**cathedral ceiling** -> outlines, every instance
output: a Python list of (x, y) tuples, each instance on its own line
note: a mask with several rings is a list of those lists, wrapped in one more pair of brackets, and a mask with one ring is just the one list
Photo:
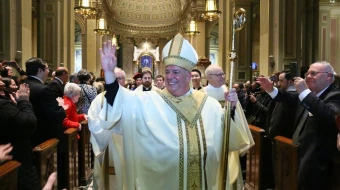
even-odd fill
[(104, 11), (109, 26), (111, 26), (113, 31), (118, 34), (127, 37), (139, 37), (150, 38), (169, 37), (174, 36), (177, 32), (182, 30), (187, 21), (187, 17), (191, 7), (191, 2), (194, 0), (102, 0), (102, 8)]

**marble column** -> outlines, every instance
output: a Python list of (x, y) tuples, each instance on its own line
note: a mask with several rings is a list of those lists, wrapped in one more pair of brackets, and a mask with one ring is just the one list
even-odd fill
[(231, 36), (232, 23), (231, 20), (231, 10), (230, 1), (226, 0), (224, 1), (219, 1), (219, 8), (222, 12), (222, 13), (219, 19), (219, 48), (218, 53), (219, 57), (218, 61), (218, 65), (222, 67), (223, 70), (226, 74), (226, 79), (230, 78), (229, 77), (229, 72), (230, 70), (229, 65), (229, 61), (228, 56), (230, 52)]
[(57, 0), (39, 0), (38, 3), (39, 16), (38, 19), (38, 56), (45, 60), (49, 65), (49, 67), (54, 69), (60, 64), (61, 58), (61, 51), (60, 53), (61, 47), (61, 22), (61, 1)]
[(75, 70), (74, 69), (74, 65), (75, 59), (74, 60), (75, 46), (74, 42), (75, 40), (75, 15), (74, 8), (75, 0), (63, 0), (61, 4), (61, 30), (62, 32), (60, 37), (61, 43), (60, 48), (61, 46), (60, 53), (61, 57), (60, 62), (60, 66), (62, 66), (66, 67), (71, 71)]
[(85, 33), (86, 38), (87, 39), (82, 42), (83, 47), (82, 49), (83, 55), (82, 68), (86, 69), (95, 73), (96, 73), (97, 69), (96, 70), (97, 64), (96, 66), (97, 58), (97, 54), (98, 50), (97, 45), (97, 34), (93, 32), (96, 27), (96, 20), (94, 19), (86, 19), (86, 35)]
[(0, 33), (0, 60), (4, 59), (7, 60), (16, 60), (18, 64), (22, 67), (24, 62), (29, 58), (32, 57), (32, 41), (31, 37), (32, 33), (32, 0), (17, 0), (13, 1), (0, 1), (0, 10), (2, 10), (0, 14), (0, 24), (2, 27)]
[(260, 3), (260, 34), (259, 61), (259, 66), (260, 74), (267, 76), (271, 74), (271, 72), (269, 69), (270, 41), (270, 0), (261, 0)]
[(330, 39), (331, 23), (331, 9), (333, 4), (328, 2), (326, 3), (320, 3), (319, 8), (319, 24), (320, 22), (319, 29), (319, 36), (318, 40), (319, 46), (320, 47), (318, 50), (318, 59), (316, 59), (320, 61), (322, 60), (329, 61), (330, 59), (330, 43), (331, 37)]
[(198, 57), (205, 57), (205, 48), (206, 42), (205, 38), (206, 38), (205, 28), (206, 26), (205, 21), (197, 21), (197, 29), (200, 33), (199, 35), (191, 36), (190, 36), (187, 38), (190, 43), (191, 40), (191, 43), (195, 49), (198, 55)]

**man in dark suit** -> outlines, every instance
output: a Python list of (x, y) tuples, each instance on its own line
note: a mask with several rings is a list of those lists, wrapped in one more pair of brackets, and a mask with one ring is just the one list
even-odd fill
[(49, 84), (49, 86), (55, 95), (56, 99), (58, 97), (63, 97), (64, 93), (64, 87), (67, 82), (69, 77), (69, 73), (67, 68), (63, 67), (58, 67), (55, 73), (55, 77), (54, 78)]
[[(292, 138), (294, 130), (293, 125), (296, 107), (296, 104), (286, 104), (281, 102), (275, 101), (272, 103), (272, 107), (273, 106), (269, 112), (271, 114), (269, 118), (268, 135), (272, 142), (275, 142), (274, 138), (279, 135), (289, 138)], [(279, 77), (278, 86), (280, 90), (285, 91), (292, 96), (298, 96), (298, 93), (296, 91), (293, 78), (291, 76), (290, 72), (286, 71), (284, 71), (280, 73)]]
[(293, 142), (298, 144), (299, 167), (298, 174), (298, 181), (299, 189), (304, 190), (322, 190), (331, 188), (331, 174), (333, 173), (332, 158), (338, 154), (336, 147), (337, 137), (337, 130), (334, 118), (335, 113), (339, 113), (340, 109), (340, 90), (334, 84), (334, 69), (328, 62), (317, 62), (310, 65), (308, 72), (305, 75), (305, 79), (298, 77), (294, 77), (294, 84), (299, 96), (293, 96), (272, 86), (267, 78), (258, 78), (258, 82), (269, 94), (274, 99), (288, 104), (297, 103), (294, 126), (296, 128), (293, 137)]
[(34, 147), (47, 140), (51, 138), (59, 138), (58, 151), (58, 188), (65, 188), (65, 183), (62, 179), (61, 175), (63, 174), (62, 170), (63, 166), (62, 160), (62, 156), (64, 152), (62, 147), (66, 147), (65, 141), (63, 137), (63, 129), (62, 122), (66, 115), (64, 110), (60, 105), (59, 107), (52, 90), (48, 86), (44, 85), (49, 71), (48, 65), (40, 58), (32, 58), (26, 61), (26, 71), (28, 78), (24, 81), (29, 85), (30, 91), (30, 95), (29, 99), (33, 106), (34, 111), (37, 118), (38, 125), (36, 130), (31, 139), (32, 145)]

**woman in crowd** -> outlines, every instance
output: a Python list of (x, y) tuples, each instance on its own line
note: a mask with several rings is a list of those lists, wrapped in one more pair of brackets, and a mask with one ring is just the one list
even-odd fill
[(193, 69), (191, 72), (191, 76), (193, 87), (196, 90), (200, 90), (202, 89), (201, 82), (201, 72), (197, 69)]
[[(32, 151), (30, 140), (30, 135), (35, 131), (37, 120), (30, 102), (29, 101), (29, 88), (27, 84), (21, 84), (20, 89), (16, 91), (17, 87), (12, 82), (12, 79), (8, 86), (1, 81), (0, 82), (0, 120), (1, 122), (0, 144), (6, 144), (11, 143), (13, 148), (10, 154), (13, 160), (15, 160), (21, 163), (21, 165), (18, 170), (18, 190), (30, 190), (41, 189), (41, 187), (37, 173), (37, 172), (33, 164)], [(4, 79), (5, 82), (8, 79)]]
[(63, 121), (63, 123), (64, 127), (69, 128), (78, 128), (79, 132), (81, 130), (81, 126), (80, 122), (86, 119), (87, 121), (87, 115), (85, 114), (77, 114), (77, 108), (75, 103), (77, 103), (79, 99), (80, 95), (81, 89), (77, 84), (73, 83), (68, 83), (65, 85), (64, 92), (64, 96), (63, 98), (66, 111), (66, 117)]
[(85, 69), (81, 69), (77, 74), (77, 77), (79, 81), (79, 87), (81, 88), (79, 101), (76, 104), (78, 108), (78, 113), (82, 113), (87, 114), (89, 108), (91, 104), (91, 103), (97, 95), (97, 91), (96, 90), (93, 86), (89, 85), (89, 80), (90, 82), (91, 77), (90, 73), (86, 70)]
[(5, 92), (7, 95), (8, 96), (9, 94), (13, 94), (12, 95), (17, 91), (18, 87), (16, 84), (16, 82), (11, 78), (6, 77), (2, 78), (2, 80), (3, 84), (4, 82), (5, 88)]

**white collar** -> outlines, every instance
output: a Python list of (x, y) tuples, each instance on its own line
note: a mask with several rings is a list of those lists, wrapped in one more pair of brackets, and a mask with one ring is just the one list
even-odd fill
[(57, 78), (59, 77), (53, 77), (56, 79), (60, 81), (62, 85), (63, 84), (64, 84), (61, 79)]
[(322, 91), (315, 95), (318, 97), (330, 86), (327, 86), (327, 87), (322, 90)]
[(34, 78), (38, 80), (43, 84), (45, 83), (39, 78), (35, 76), (31, 75), (30, 77)]

